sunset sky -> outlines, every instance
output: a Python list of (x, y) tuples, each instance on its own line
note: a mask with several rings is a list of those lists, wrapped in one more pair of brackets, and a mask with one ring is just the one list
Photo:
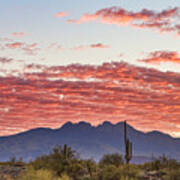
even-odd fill
[(180, 13), (179, 0), (90, 0), (51, 0), (30, 0), (7, 0), (0, 3), (0, 20), (1, 24), (0, 33), (0, 136), (9, 135), (21, 132), (38, 127), (44, 127), (57, 128), (69, 121), (75, 122), (86, 121), (94, 125), (107, 121), (114, 123), (125, 120), (134, 127), (145, 132), (155, 130), (164, 132), (180, 138)]

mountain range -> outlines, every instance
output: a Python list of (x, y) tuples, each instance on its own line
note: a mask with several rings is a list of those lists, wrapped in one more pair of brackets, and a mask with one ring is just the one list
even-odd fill
[[(124, 154), (124, 127), (122, 122), (115, 124), (113, 124), (107, 121), (102, 124), (97, 126), (93, 126), (86, 122), (73, 123), (69, 122), (65, 123), (61, 128), (56, 129), (44, 128), (40, 128), (34, 129), (21, 133), (15, 135), (9, 136), (0, 137), (0, 161), (7, 161), (12, 157), (23, 158), (23, 160), (28, 161), (34, 159), (35, 157), (43, 155), (51, 152), (53, 147), (57, 145), (61, 145), (66, 144), (72, 147), (72, 149), (77, 151), (79, 155), (83, 158), (92, 158), (97, 161), (105, 154), (117, 153)], [(169, 157), (177, 159), (177, 157), (180, 157), (180, 138), (174, 138), (167, 134), (158, 131), (154, 131), (146, 133), (137, 130), (128, 124), (127, 127), (128, 137), (133, 144), (133, 162), (140, 163), (151, 160), (153, 156), (157, 157), (164, 154)]]

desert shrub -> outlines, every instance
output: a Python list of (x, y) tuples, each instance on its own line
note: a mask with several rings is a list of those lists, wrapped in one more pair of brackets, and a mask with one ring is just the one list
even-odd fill
[(96, 162), (94, 160), (90, 159), (89, 159), (85, 161), (84, 162), (85, 166), (87, 170), (88, 174), (90, 178), (91, 179), (95, 179), (95, 178), (97, 174), (97, 167), (98, 169)]
[(169, 159), (168, 162), (167, 167), (170, 169), (177, 169), (178, 168), (179, 170), (180, 166), (180, 165), (178, 161), (174, 159)]
[(107, 165), (104, 167), (103, 168), (99, 174), (99, 175), (98, 179), (101, 180), (120, 180), (120, 176), (121, 178), (120, 173), (121, 172), (119, 172), (117, 167), (114, 165)]
[(81, 180), (83, 176), (87, 174), (87, 171), (85, 166), (84, 165), (83, 161), (79, 160), (73, 162), (72, 163), (69, 167), (68, 172), (68, 174), (71, 178), (72, 177), (73, 180)]
[(18, 180), (66, 180), (66, 179), (68, 180), (68, 178), (64, 179), (66, 178), (62, 177), (63, 179), (56, 177), (54, 173), (51, 171), (46, 169), (46, 170), (44, 169), (36, 170), (31, 167), (29, 168), (24, 172), (21, 174), (20, 174), (18, 178), (15, 179)]
[(0, 175), (0, 179), (3, 180), (15, 180), (13, 178), (8, 175)]
[(140, 177), (140, 171), (141, 171), (139, 167), (136, 165), (131, 164), (127, 165), (121, 166), (118, 168), (118, 172), (119, 171), (121, 175), (121, 179), (129, 179), (127, 180), (131, 179), (136, 180), (134, 179), (139, 179)]
[(118, 167), (117, 167), (114, 165), (106, 165), (106, 166), (102, 168), (99, 172), (98, 180), (137, 180), (141, 179), (140, 176), (140, 171), (141, 171), (139, 167), (135, 165), (122, 165)]
[(172, 169), (168, 171), (165, 172), (168, 173), (164, 176), (164, 180), (179, 180), (180, 178), (180, 168), (175, 168), (177, 169)]
[(34, 161), (30, 163), (35, 170), (44, 169), (48, 169), (51, 165), (51, 157), (47, 155), (44, 155), (40, 157), (37, 157)]
[(56, 180), (70, 180), (69, 176), (65, 175), (67, 174), (62, 174), (62, 176)]
[(53, 150), (49, 155), (45, 155), (38, 158), (32, 162), (31, 163), (31, 164), (35, 170), (46, 169), (55, 172), (56, 175), (60, 177), (63, 174), (67, 174), (74, 180), (80, 180), (86, 175), (89, 173), (92, 173), (93, 169), (93, 162), (87, 161), (88, 162), (79, 159), (74, 151), (69, 147), (65, 145), (64, 148), (60, 146), (56, 146)]
[(132, 178), (128, 177), (121, 177), (121, 179), (119, 180), (137, 180), (137, 178), (130, 177)]
[(117, 153), (113, 154), (107, 154), (103, 156), (99, 163), (99, 166), (102, 167), (106, 166), (107, 165), (113, 165), (117, 167), (118, 167), (123, 164), (124, 164), (123, 158), (122, 155), (121, 155)]
[(150, 165), (152, 166), (150, 166), (151, 170), (157, 170), (161, 169), (162, 165), (160, 159), (155, 159), (157, 160), (152, 161)]
[(179, 168), (180, 166), (180, 165), (176, 160), (168, 158), (163, 155), (164, 156), (159, 156), (161, 157), (157, 158), (150, 162), (145, 163), (142, 167), (148, 170), (157, 170), (166, 169), (170, 169)]
[(60, 176), (65, 173), (67, 174), (71, 169), (73, 164), (73, 163), (77, 161), (77, 158), (75, 152), (69, 147), (65, 145), (64, 148), (60, 146), (56, 146), (53, 150), (49, 155), (45, 155), (37, 158), (32, 162), (31, 163), (35, 170), (44, 169), (48, 169), (53, 171), (56, 172), (57, 175)]

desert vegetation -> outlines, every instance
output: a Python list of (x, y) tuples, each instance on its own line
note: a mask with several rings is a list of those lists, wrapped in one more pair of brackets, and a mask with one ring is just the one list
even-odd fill
[(92, 159), (82, 160), (76, 152), (71, 149), (71, 147), (66, 145), (62, 146), (55, 146), (51, 153), (37, 158), (29, 163), (23, 163), (22, 160), (17, 160), (13, 158), (8, 162), (0, 163), (0, 179), (3, 180), (144, 180), (148, 179), (155, 180), (180, 180), (180, 164), (176, 160), (170, 159), (164, 156), (159, 157), (150, 162), (141, 165), (129, 164), (126, 163), (122, 155), (118, 154), (108, 154), (104, 155), (100, 161), (96, 162)]

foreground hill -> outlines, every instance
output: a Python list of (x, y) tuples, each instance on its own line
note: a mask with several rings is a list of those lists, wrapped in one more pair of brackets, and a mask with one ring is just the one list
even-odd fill
[[(55, 145), (60, 145), (67, 144), (77, 151), (83, 158), (93, 158), (98, 161), (104, 154), (108, 154), (118, 152), (123, 154), (124, 150), (123, 127), (123, 123), (121, 122), (114, 125), (109, 122), (105, 122), (97, 127), (92, 126), (88, 123), (82, 122), (75, 124), (68, 122), (58, 129), (53, 130), (46, 128), (39, 128), (15, 135), (6, 137), (0, 137), (0, 161), (5, 161), (10, 159), (10, 157), (16, 156), (17, 158), (22, 157), (26, 161), (33, 159), (38, 156), (49, 153)], [(128, 125), (127, 129), (129, 138), (133, 142), (134, 160), (135, 162), (140, 163), (152, 159), (152, 155), (157, 156), (164, 154), (169, 157), (174, 158), (180, 157), (180, 139), (172, 137), (166, 134), (156, 131), (145, 133), (138, 131), (132, 127)]]

